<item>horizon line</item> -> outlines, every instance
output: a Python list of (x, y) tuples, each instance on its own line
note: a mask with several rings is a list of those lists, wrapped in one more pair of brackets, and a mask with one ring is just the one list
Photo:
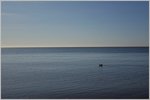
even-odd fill
[(136, 47), (134, 48), (139, 47), (150, 47), (148, 46), (86, 46), (88, 47), (80, 46), (71, 46), (73, 47), (69, 46), (66, 46), (62, 47), (64, 46), (60, 46), (54, 47), (56, 46), (52, 47), (44, 46), (39, 46), (33, 47), (35, 46), (32, 47), (32, 46), (18, 47), (2, 47), (1, 45), (1, 48), (110, 48), (115, 47), (113, 48), (125, 47), (129, 48), (127, 47)]

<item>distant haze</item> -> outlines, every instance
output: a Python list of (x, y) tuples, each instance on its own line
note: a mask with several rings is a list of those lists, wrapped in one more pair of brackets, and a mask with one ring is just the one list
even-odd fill
[(14, 2), (8, 1), (3, 1), (1, 11), (2, 17), (1, 22), (2, 20), (2, 47), (92, 47), (115, 46), (148, 46), (149, 41), (149, 2), (147, 1), (60, 1), (12, 1)]

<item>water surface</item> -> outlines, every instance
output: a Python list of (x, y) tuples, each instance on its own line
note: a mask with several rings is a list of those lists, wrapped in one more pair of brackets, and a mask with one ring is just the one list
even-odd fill
[[(50, 99), (54, 98), (59, 99), (59, 98), (66, 99), (66, 98), (71, 99), (71, 98), (78, 99), (91, 99), (98, 98), (96, 99), (108, 98), (106, 99), (113, 98), (111, 99), (120, 98), (148, 98), (149, 94), (149, 71), (148, 48), (136, 47), (138, 48), (2, 48), (2, 65), (1, 70), (2, 76), (1, 78), (2, 98), (8, 98), (39, 99), (50, 98)], [(101, 63), (105, 65), (102, 67), (97, 66)]]

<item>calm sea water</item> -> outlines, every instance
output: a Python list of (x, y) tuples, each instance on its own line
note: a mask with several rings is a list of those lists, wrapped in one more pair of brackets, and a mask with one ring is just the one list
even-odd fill
[[(117, 98), (149, 98), (149, 57), (148, 48), (19, 48), (13, 48), (9, 49), (3, 48), (2, 51), (1, 82), (1, 86), (2, 98), (21, 98), (26, 99), (30, 98), (34, 99), (55, 98), (69, 99), (73, 98), (77, 99), (84, 98), (84, 99), (105, 98), (109, 99), (110, 98), (114, 99)], [(102, 67), (98, 66), (101, 62), (104, 66)]]

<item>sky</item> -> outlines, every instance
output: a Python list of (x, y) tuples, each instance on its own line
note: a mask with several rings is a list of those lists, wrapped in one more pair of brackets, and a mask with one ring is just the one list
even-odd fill
[(1, 42), (2, 47), (96, 47), (131, 46), (149, 46), (149, 8), (148, 1), (4, 1), (0, 4), (2, 5), (1, 10), (1, 29), (2, 35), (1, 33), (2, 44)]

